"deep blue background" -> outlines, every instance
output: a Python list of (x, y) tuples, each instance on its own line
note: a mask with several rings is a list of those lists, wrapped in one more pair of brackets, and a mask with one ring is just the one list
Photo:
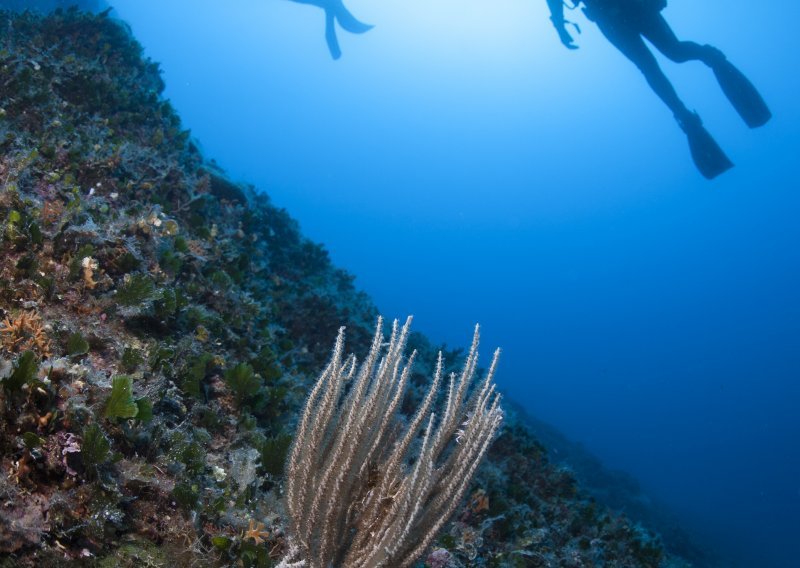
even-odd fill
[(731, 566), (797, 567), (794, 547), (800, 537), (800, 180), (799, 51), (794, 32), (800, 12), (797, 4), (672, 0), (664, 13), (680, 36), (717, 45), (753, 79), (771, 106), (776, 118), (764, 128), (750, 132), (724, 99), (708, 69), (698, 63), (663, 65), (689, 106), (696, 109), (737, 167), (712, 183), (701, 178), (691, 162), (683, 135), (639, 74), (579, 12), (568, 15), (582, 26), (578, 52), (563, 49), (550, 25), (544, 0), (349, 0), (353, 13), (377, 27), (361, 37), (340, 32), (344, 58), (332, 62), (324, 44), (322, 11), (283, 0), (173, 0), (166, 2), (114, 1), (151, 57), (163, 64), (167, 93), (208, 155), (238, 179), (256, 184), (299, 220), (306, 235), (327, 245), (336, 263), (352, 272), (388, 318), (416, 314), (416, 328), (449, 345), (467, 345), (474, 321), (483, 323), (485, 356), (496, 344), (505, 348), (498, 381), (509, 395), (599, 455), (609, 466), (630, 471), (653, 495), (666, 500), (695, 532), (725, 553)]

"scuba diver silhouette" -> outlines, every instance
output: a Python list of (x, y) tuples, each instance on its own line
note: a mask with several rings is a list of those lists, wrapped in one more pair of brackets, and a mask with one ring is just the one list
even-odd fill
[[(574, 5), (567, 5), (571, 10), (583, 4), (583, 11), (587, 18), (595, 22), (604, 36), (642, 71), (651, 88), (670, 109), (682, 130), (686, 133), (694, 163), (704, 177), (711, 179), (734, 166), (704, 127), (697, 113), (689, 110), (681, 100), (642, 38), (646, 39), (670, 60), (680, 63), (698, 59), (712, 69), (722, 90), (737, 112), (750, 128), (756, 128), (766, 123), (771, 117), (771, 113), (759, 93), (746, 77), (728, 61), (723, 53), (715, 47), (679, 40), (661, 13), (667, 4), (667, 0), (575, 0)], [(546, 0), (551, 13), (551, 19), (562, 43), (569, 49), (578, 49), (566, 28), (567, 22), (564, 17), (564, 0)]]
[(373, 26), (359, 21), (350, 13), (344, 5), (342, 0), (290, 0), (297, 3), (313, 5), (321, 8), (325, 11), (326, 23), (325, 37), (330, 52), (333, 59), (339, 59), (341, 56), (341, 51), (336, 34), (335, 22), (338, 22), (341, 28), (351, 33), (363, 33), (373, 28)]

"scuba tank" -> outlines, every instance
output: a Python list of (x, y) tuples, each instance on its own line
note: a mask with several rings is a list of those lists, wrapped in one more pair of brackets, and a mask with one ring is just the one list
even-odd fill
[(584, 5), (583, 11), (587, 18), (593, 21), (601, 14), (609, 14), (618, 15), (647, 13), (660, 12), (667, 6), (667, 0), (580, 0)]

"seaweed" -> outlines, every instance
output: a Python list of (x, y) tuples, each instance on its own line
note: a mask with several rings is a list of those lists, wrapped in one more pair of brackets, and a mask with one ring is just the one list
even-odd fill
[(261, 467), (263, 473), (276, 476), (282, 473), (284, 465), (292, 440), (292, 436), (286, 433), (282, 433), (275, 436), (265, 439), (261, 444), (259, 448)]
[(134, 373), (144, 361), (144, 358), (140, 352), (133, 348), (128, 346), (124, 350), (120, 359), (120, 368), (125, 373)]
[(95, 422), (87, 426), (82, 433), (81, 440), (80, 452), (84, 466), (91, 475), (95, 475), (98, 467), (105, 463), (110, 454), (111, 444), (100, 427)]
[(144, 274), (139, 273), (126, 276), (122, 284), (116, 291), (115, 299), (120, 305), (128, 307), (139, 306), (143, 304), (152, 298), (155, 292), (155, 284), (151, 278)]
[(16, 361), (13, 371), (9, 377), (0, 380), (0, 382), (5, 390), (12, 392), (17, 392), (22, 390), (23, 386), (32, 381), (36, 376), (38, 369), (38, 364), (37, 359), (34, 353), (30, 351), (26, 351)]
[(238, 404), (241, 405), (255, 397), (261, 389), (264, 381), (257, 375), (256, 375), (252, 366), (246, 363), (240, 363), (225, 372), (225, 380), (233, 392)]
[(140, 422), (146, 423), (152, 421), (153, 417), (153, 407), (152, 403), (148, 400), (144, 398), (140, 398), (135, 400), (137, 411), (135, 415), (135, 419)]
[(81, 355), (85, 354), (89, 351), (90, 345), (78, 331), (69, 335), (67, 342), (66, 350), (68, 355), (73, 356)]
[(137, 416), (139, 408), (132, 395), (132, 377), (125, 375), (118, 375), (112, 378), (112, 391), (106, 403), (103, 415), (107, 418), (133, 418)]

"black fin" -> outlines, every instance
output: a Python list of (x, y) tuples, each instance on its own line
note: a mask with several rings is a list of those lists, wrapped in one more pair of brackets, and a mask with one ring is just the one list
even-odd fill
[(337, 3), (337, 8), (335, 12), (336, 19), (341, 27), (346, 31), (357, 34), (364, 33), (375, 27), (373, 26), (359, 21), (350, 13), (340, 0)]
[(763, 125), (770, 120), (772, 115), (765, 102), (753, 84), (749, 81), (745, 75), (726, 59), (722, 58), (714, 62), (712, 68), (719, 84), (724, 93), (735, 109), (747, 125), (752, 129)]
[(698, 116), (693, 113), (685, 120), (680, 122), (681, 127), (687, 135), (692, 158), (697, 168), (705, 178), (712, 179), (730, 169), (734, 165), (716, 142), (703, 126)]

